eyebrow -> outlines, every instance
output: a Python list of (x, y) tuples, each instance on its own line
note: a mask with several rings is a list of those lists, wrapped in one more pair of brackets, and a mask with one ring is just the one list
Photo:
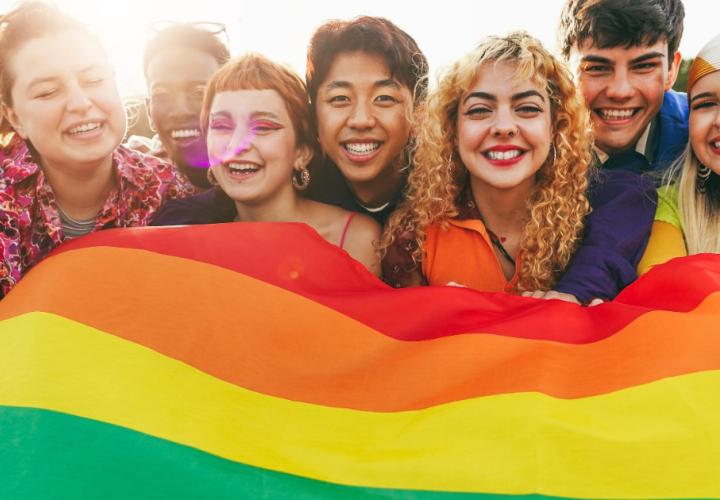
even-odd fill
[[(528, 90), (512, 95), (510, 100), (513, 101), (520, 100), (529, 97), (535, 96), (540, 98), (544, 103), (545, 99), (541, 93), (535, 90)], [(464, 98), (463, 103), (467, 102), (470, 98), (476, 98), (488, 100), (493, 101), (497, 101), (497, 97), (494, 95), (486, 92), (478, 91), (477, 92), (473, 92)]]
[(691, 103), (698, 99), (708, 97), (712, 97), (715, 95), (711, 92), (704, 92), (694, 96), (690, 99), (690, 103)]
[(641, 55), (636, 58), (635, 58), (630, 61), (630, 63), (637, 64), (635, 63), (643, 62), (647, 60), (658, 58), (664, 58), (665, 54), (661, 52), (655, 51)]
[[(252, 113), (251, 113), (250, 117), (254, 119), (259, 118), (270, 118), (274, 119), (279, 120), (278, 116), (274, 113), (266, 111), (257, 111)], [(221, 118), (226, 118), (231, 119), (233, 118), (231, 113), (227, 111), (219, 111), (210, 113), (210, 119)]]
[(204, 80), (191, 80), (184, 82), (180, 84), (170, 81), (158, 80), (151, 83), (151, 88), (158, 86), (165, 86), (178, 88), (182, 87), (199, 86), (205, 86), (208, 82)]
[[(373, 88), (391, 87), (395, 89), (400, 89), (399, 83), (395, 80), (391, 78), (380, 80), (373, 83)], [(348, 81), (339, 80), (334, 80), (327, 84), (326, 89), (328, 92), (337, 88), (351, 88), (353, 85)]]
[[(661, 52), (653, 51), (648, 53), (647, 53), (630, 60), (630, 64), (636, 64), (647, 60), (656, 58), (660, 57), (661, 58), (666, 56)], [(584, 56), (581, 60), (581, 62), (591, 62), (612, 65), (614, 64), (614, 61), (608, 58), (596, 55), (590, 54), (591, 55)]]
[[(58, 80), (58, 76), (49, 76), (45, 77), (39, 77), (35, 79), (30, 81), (28, 85), (28, 89), (38, 84), (49, 82), (53, 82)], [(78, 71), (78, 73), (85, 73), (93, 70), (102, 66), (96, 64), (92, 64), (85, 67)]]

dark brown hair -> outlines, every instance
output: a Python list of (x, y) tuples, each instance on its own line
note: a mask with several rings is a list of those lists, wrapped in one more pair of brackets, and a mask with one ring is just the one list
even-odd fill
[(193, 27), (192, 24), (178, 24), (159, 31), (146, 45), (144, 53), (143, 66), (145, 75), (147, 78), (147, 70), (151, 60), (160, 52), (169, 48), (179, 48), (194, 49), (207, 54), (215, 59), (220, 66), (226, 63), (230, 58), (230, 54), (228, 48), (215, 34)]
[(563, 56), (568, 60), (572, 47), (581, 45), (588, 39), (598, 48), (629, 47), (654, 44), (661, 40), (666, 40), (668, 44), (668, 56), (670, 62), (679, 46), (683, 31), (684, 8), (681, 0), (567, 0), (562, 11), (559, 29), (560, 48)]
[(0, 20), (0, 99), (5, 105), (12, 106), (11, 90), (16, 76), (10, 70), (10, 62), (13, 54), (29, 41), (66, 31), (79, 31), (87, 34), (89, 38), (101, 46), (100, 42), (95, 36), (85, 25), (65, 14), (52, 4), (41, 1), (34, 0), (21, 3), (18, 7), (3, 16)]
[(408, 88), (413, 95), (415, 105), (424, 100), (427, 90), (428, 64), (426, 58), (413, 38), (390, 21), (381, 17), (361, 16), (350, 21), (332, 20), (319, 27), (312, 36), (307, 53), (306, 79), (310, 100), (314, 109), (319, 87), (327, 76), (335, 59), (339, 54), (358, 51), (378, 55), (385, 59), (392, 77)]

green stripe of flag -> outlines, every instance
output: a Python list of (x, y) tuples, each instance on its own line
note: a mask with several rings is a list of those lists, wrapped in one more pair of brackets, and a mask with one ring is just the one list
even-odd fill
[(139, 499), (143, 498), (214, 499), (230, 498), (303, 499), (365, 498), (436, 500), (468, 498), (481, 499), (523, 499), (558, 498), (538, 495), (514, 496), (365, 488), (333, 484), (254, 467), (221, 458), (196, 449), (102, 422), (51, 411), (38, 409), (0, 406), (0, 499), (17, 499), (51, 498), (56, 499)]

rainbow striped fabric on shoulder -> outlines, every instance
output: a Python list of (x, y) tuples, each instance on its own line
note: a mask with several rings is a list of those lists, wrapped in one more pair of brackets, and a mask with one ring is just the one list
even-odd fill
[(303, 224), (236, 223), (207, 226), (108, 230), (67, 243), (29, 272), (0, 305), (0, 498), (383, 498), (416, 499), (489, 498), (720, 498), (720, 256), (701, 255), (674, 261), (654, 269), (611, 302), (592, 308), (450, 287), (392, 290)]

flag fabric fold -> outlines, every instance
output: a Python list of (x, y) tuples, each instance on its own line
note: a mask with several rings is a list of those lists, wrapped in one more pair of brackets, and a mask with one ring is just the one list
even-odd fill
[(701, 255), (678, 259), (651, 271), (609, 303), (592, 308), (450, 287), (393, 290), (302, 224), (233, 223), (216, 225), (103, 231), (65, 244), (27, 274), (0, 306), (0, 498), (242, 498), (720, 498), (720, 256)]

